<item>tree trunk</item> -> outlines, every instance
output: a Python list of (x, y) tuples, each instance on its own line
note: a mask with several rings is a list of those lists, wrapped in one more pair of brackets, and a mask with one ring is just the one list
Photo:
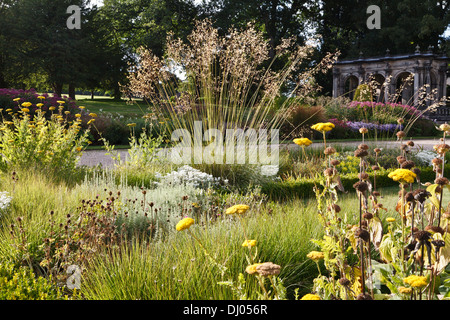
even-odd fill
[(75, 85), (73, 84), (69, 84), (69, 97), (74, 100), (76, 99), (75, 92)]
[(61, 97), (62, 95), (62, 91), (63, 85), (60, 83), (55, 83), (53, 84), (54, 94), (57, 96)]
[(95, 90), (91, 90), (91, 100), (94, 100), (94, 94)]

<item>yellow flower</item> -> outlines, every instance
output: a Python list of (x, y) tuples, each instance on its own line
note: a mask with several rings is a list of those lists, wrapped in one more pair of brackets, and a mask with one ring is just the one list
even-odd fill
[(130, 127), (135, 127), (136, 125), (136, 123), (130, 123), (126, 125)]
[(94, 118), (97, 117), (97, 114), (93, 113), (89, 113), (89, 117), (90, 116)]
[(312, 128), (312, 129), (317, 131), (324, 132), (331, 131), (336, 126), (333, 123), (329, 122), (325, 123), (318, 123), (310, 127)]
[(78, 108), (82, 110), (86, 108), (83, 106), (79, 106), (80, 107)]
[(8, 112), (11, 112), (13, 110), (9, 108), (4, 111)]
[(96, 120), (94, 119), (90, 119), (87, 123), (88, 125), (94, 122)]
[(298, 138), (293, 140), (294, 143), (300, 146), (308, 146), (312, 144), (312, 140), (311, 142), (308, 138)]
[(303, 296), (300, 300), (321, 300), (319, 296), (314, 294), (307, 294)]
[(65, 111), (64, 113), (68, 115), (69, 113), (70, 115), (70, 111)]
[(17, 98), (13, 99), (13, 101), (20, 101), (22, 99), (20, 98)]
[(36, 104), (37, 107), (41, 107), (45, 104), (41, 103)]
[(395, 218), (391, 217), (387, 217), (389, 218), (386, 218), (386, 221), (391, 223), (394, 222), (395, 222)]
[(21, 104), (23, 108), (24, 107), (29, 107), (33, 104), (30, 102), (25, 102)]
[(404, 294), (409, 294), (413, 291), (412, 290), (411, 288), (405, 288), (407, 287), (400, 286), (398, 289), (399, 293)]
[(427, 282), (427, 278), (423, 276), (412, 275), (403, 279), (403, 282), (410, 285), (411, 287), (416, 288), (420, 288), (424, 287), (428, 284)]
[(30, 110), (27, 108), (22, 108), (22, 111), (26, 113), (28, 113)]
[(238, 204), (240, 205), (235, 205), (231, 207), (226, 210), (226, 214), (244, 214), (249, 208), (249, 206), (248, 205)]
[(416, 174), (410, 170), (406, 169), (397, 169), (394, 171), (389, 173), (387, 176), (395, 181), (397, 181), (403, 183), (413, 183), (415, 178), (416, 178)]
[(64, 104), (66, 102), (62, 100), (58, 100), (57, 103), (62, 104)]
[(82, 147), (78, 147), (77, 146), (76, 151), (81, 152), (82, 151)]
[(41, 95), (36, 98), (43, 100), (41, 99), (45, 99), (45, 97)]
[(322, 252), (315, 251), (311, 251), (311, 252), (307, 254), (307, 257), (312, 260), (316, 262), (324, 258), (324, 253)]
[(50, 109), (49, 110), (53, 111), (53, 110), (57, 109), (53, 106), (52, 106), (48, 108)]
[(191, 228), (190, 227), (194, 222), (195, 221), (191, 218), (185, 218), (183, 219), (177, 223), (176, 228), (177, 231), (181, 231), (187, 229)]
[(81, 114), (75, 114), (75, 117), (80, 118), (81, 116)]
[(253, 274), (257, 273), (257, 272), (256, 268), (260, 265), (262, 265), (262, 263), (257, 263), (247, 266), (245, 271), (249, 274)]
[(35, 125), (31, 124), (27, 126), (30, 128), (35, 128)]
[(242, 244), (243, 247), (252, 247), (256, 245), (256, 240), (245, 240)]

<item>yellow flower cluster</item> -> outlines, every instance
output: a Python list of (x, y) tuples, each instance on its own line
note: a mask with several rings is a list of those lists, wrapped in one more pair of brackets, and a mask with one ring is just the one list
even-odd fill
[(194, 219), (188, 217), (183, 219), (177, 223), (176, 228), (177, 231), (181, 231), (187, 229), (189, 229), (192, 224), (194, 224)]
[(311, 126), (312, 129), (317, 131), (324, 132), (331, 131), (336, 126), (333, 123), (329, 122), (325, 123), (318, 123)]
[(417, 175), (413, 172), (411, 170), (405, 169), (396, 169), (396, 170), (388, 174), (388, 177), (394, 180), (402, 183), (413, 183)]
[(307, 138), (297, 138), (293, 140), (294, 143), (300, 146), (308, 146), (312, 144), (312, 141)]
[(300, 300), (321, 300), (319, 296), (314, 294), (307, 294), (303, 296)]
[(427, 278), (423, 276), (412, 275), (403, 279), (403, 281), (405, 284), (409, 284), (411, 287), (416, 288), (420, 288), (424, 287), (428, 284), (427, 282)]
[(322, 259), (324, 259), (324, 253), (322, 252), (315, 251), (311, 251), (311, 252), (307, 254), (307, 257), (312, 260), (316, 262)]
[(242, 247), (252, 247), (256, 245), (256, 240), (246, 240), (242, 243)]
[(244, 214), (249, 208), (249, 206), (247, 205), (239, 204), (231, 207), (226, 210), (226, 214)]

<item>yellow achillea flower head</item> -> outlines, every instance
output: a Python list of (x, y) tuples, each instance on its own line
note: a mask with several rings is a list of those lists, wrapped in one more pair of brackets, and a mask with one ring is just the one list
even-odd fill
[(333, 123), (329, 122), (325, 123), (318, 123), (311, 126), (312, 129), (317, 131), (324, 132), (331, 131), (336, 126)]
[(322, 259), (324, 259), (324, 253), (322, 252), (315, 251), (311, 251), (311, 252), (307, 254), (307, 258), (308, 258), (316, 262)]
[(89, 117), (90, 116), (94, 118), (97, 117), (97, 114), (93, 113), (89, 113)]
[(177, 231), (181, 231), (187, 229), (189, 229), (192, 224), (194, 223), (194, 219), (188, 217), (183, 219), (177, 223), (176, 228)]
[(14, 101), (20, 101), (21, 98), (16, 98), (14, 99), (12, 100)]
[(30, 110), (27, 108), (22, 108), (22, 111), (26, 113), (28, 113)]
[(41, 107), (45, 104), (41, 103), (37, 103), (36, 105), (37, 107)]
[(308, 138), (297, 138), (293, 140), (294, 143), (300, 146), (308, 146), (312, 144), (312, 140), (311, 142)]
[(394, 171), (389, 173), (388, 176), (390, 178), (394, 180), (402, 183), (413, 183), (417, 175), (415, 173), (408, 169), (397, 169)]
[(386, 221), (391, 223), (394, 222), (395, 222), (395, 218), (391, 217), (387, 217), (389, 218), (386, 218)]
[(256, 240), (245, 240), (242, 244), (243, 247), (252, 247), (256, 245)]
[(53, 106), (52, 106), (48, 108), (50, 109), (49, 110), (53, 111), (53, 110), (57, 109)]
[(81, 116), (81, 114), (75, 114), (75, 117), (80, 118)]
[(403, 282), (410, 285), (411, 287), (416, 288), (420, 288), (424, 287), (428, 284), (427, 282), (427, 278), (423, 276), (412, 275), (403, 279)]
[(319, 296), (314, 294), (307, 294), (303, 296), (300, 300), (321, 300)]
[(57, 103), (62, 104), (64, 104), (66, 102), (62, 100), (58, 100)]
[(33, 104), (30, 102), (25, 102), (21, 104), (23, 108), (24, 106), (26, 108), (31, 106)]
[(41, 99), (46, 99), (44, 98), (46, 97), (41, 95), (36, 98), (43, 100)]
[(248, 205), (238, 204), (240, 205), (235, 205), (231, 207), (226, 210), (226, 214), (244, 214), (249, 208), (249, 206)]
[(95, 121), (95, 119), (91, 119), (86, 123), (89, 125)]
[(400, 286), (398, 289), (399, 293), (404, 294), (409, 294), (413, 291), (412, 290), (411, 288), (405, 288), (407, 287)]
[(135, 127), (136, 125), (136, 123), (130, 123), (126, 125), (130, 127)]
[(247, 266), (246, 270), (245, 271), (249, 274), (253, 274), (257, 273), (257, 272), (256, 268), (260, 265), (262, 265), (262, 263), (257, 263)]

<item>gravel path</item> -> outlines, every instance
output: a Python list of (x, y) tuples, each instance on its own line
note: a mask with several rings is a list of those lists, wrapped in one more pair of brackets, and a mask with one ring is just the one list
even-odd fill
[[(84, 151), (79, 163), (79, 165), (95, 166), (100, 164), (104, 167), (110, 167), (113, 165), (113, 161), (110, 155), (106, 155), (107, 152), (104, 150), (90, 150)], [(425, 139), (423, 140), (415, 140), (415, 146), (420, 148), (421, 147), (426, 150), (433, 150), (433, 146), (438, 143), (439, 143), (439, 139)], [(382, 142), (377, 142), (376, 147), (382, 148), (390, 148), (398, 146), (399, 142), (386, 141)], [(350, 142), (346, 142), (330, 143), (329, 146), (338, 145), (345, 145), (352, 146), (356, 148), (361, 142), (352, 141)], [(115, 150), (119, 152), (122, 160), (126, 160), (129, 151), (125, 149)], [(375, 147), (374, 141), (366, 143), (371, 147)], [(321, 147), (323, 144), (316, 143), (311, 146)], [(288, 147), (298, 147), (293, 144)]]

